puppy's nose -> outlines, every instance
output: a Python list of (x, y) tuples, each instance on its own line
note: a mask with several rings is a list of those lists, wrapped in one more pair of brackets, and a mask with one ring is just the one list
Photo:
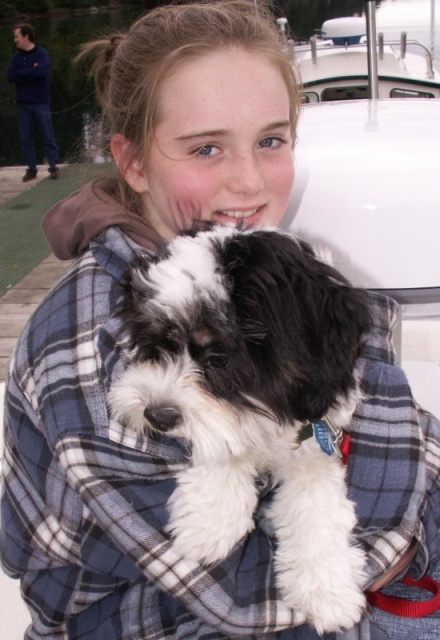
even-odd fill
[(151, 408), (147, 407), (144, 411), (144, 416), (154, 429), (161, 431), (166, 431), (175, 427), (179, 424), (181, 417), (178, 411), (172, 408)]

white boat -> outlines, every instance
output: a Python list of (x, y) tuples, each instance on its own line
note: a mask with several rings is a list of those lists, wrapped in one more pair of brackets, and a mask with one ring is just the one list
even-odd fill
[[(326, 101), (371, 98), (369, 80), (368, 22), (365, 17), (347, 17), (328, 20), (322, 25), (320, 37), (313, 36), (307, 44), (293, 44), (294, 54), (299, 76), (303, 86), (303, 102), (310, 103)], [(372, 97), (387, 98), (440, 98), (440, 73), (434, 69), (430, 50), (420, 41), (407, 39), (406, 33), (402, 33), (399, 40), (384, 39), (384, 34), (380, 33), (376, 36), (378, 96)], [(285, 19), (279, 19), (278, 24), (284, 31), (286, 23)]]
[(440, 138), (440, 101), (436, 100), (365, 100), (326, 102), (304, 106), (300, 120), (297, 145), (294, 152), (296, 176), (289, 205), (281, 226), (307, 240), (313, 245), (330, 248), (336, 266), (354, 285), (381, 292), (397, 300), (401, 306), (401, 319), (394, 330), (394, 342), (403, 367), (410, 381), (415, 399), (424, 407), (440, 418), (440, 253), (439, 249), (440, 227), (440, 180), (438, 160), (438, 142)]

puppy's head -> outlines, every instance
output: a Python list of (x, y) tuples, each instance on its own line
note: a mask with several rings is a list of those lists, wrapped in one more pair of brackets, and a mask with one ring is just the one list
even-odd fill
[(256, 408), (266, 407), (279, 421), (318, 419), (355, 387), (353, 368), (365, 334), (370, 329), (370, 315), (365, 294), (353, 288), (334, 268), (318, 259), (309, 245), (284, 233), (273, 230), (240, 230), (222, 227), (213, 228), (179, 236), (152, 260), (140, 255), (132, 266), (121, 312), (131, 339), (131, 345), (138, 361), (155, 360), (170, 356), (176, 358), (187, 352), (199, 368), (207, 390), (239, 407)]

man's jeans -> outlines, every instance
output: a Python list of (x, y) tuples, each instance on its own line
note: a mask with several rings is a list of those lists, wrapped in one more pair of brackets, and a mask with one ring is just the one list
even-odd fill
[(50, 109), (50, 105), (46, 104), (36, 104), (29, 103), (25, 104), (17, 104), (18, 110), (18, 118), (20, 138), (20, 145), (24, 161), (30, 171), (37, 171), (34, 146), (34, 142), (35, 126), (39, 129), (45, 149), (48, 163), (50, 169), (55, 168), (58, 161), (58, 151), (53, 128)]

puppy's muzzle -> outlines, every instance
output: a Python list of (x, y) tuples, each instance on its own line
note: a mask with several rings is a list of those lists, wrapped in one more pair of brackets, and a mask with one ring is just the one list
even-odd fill
[(181, 422), (182, 416), (176, 409), (169, 407), (146, 407), (143, 413), (144, 417), (150, 424), (153, 429), (165, 432), (178, 426)]

